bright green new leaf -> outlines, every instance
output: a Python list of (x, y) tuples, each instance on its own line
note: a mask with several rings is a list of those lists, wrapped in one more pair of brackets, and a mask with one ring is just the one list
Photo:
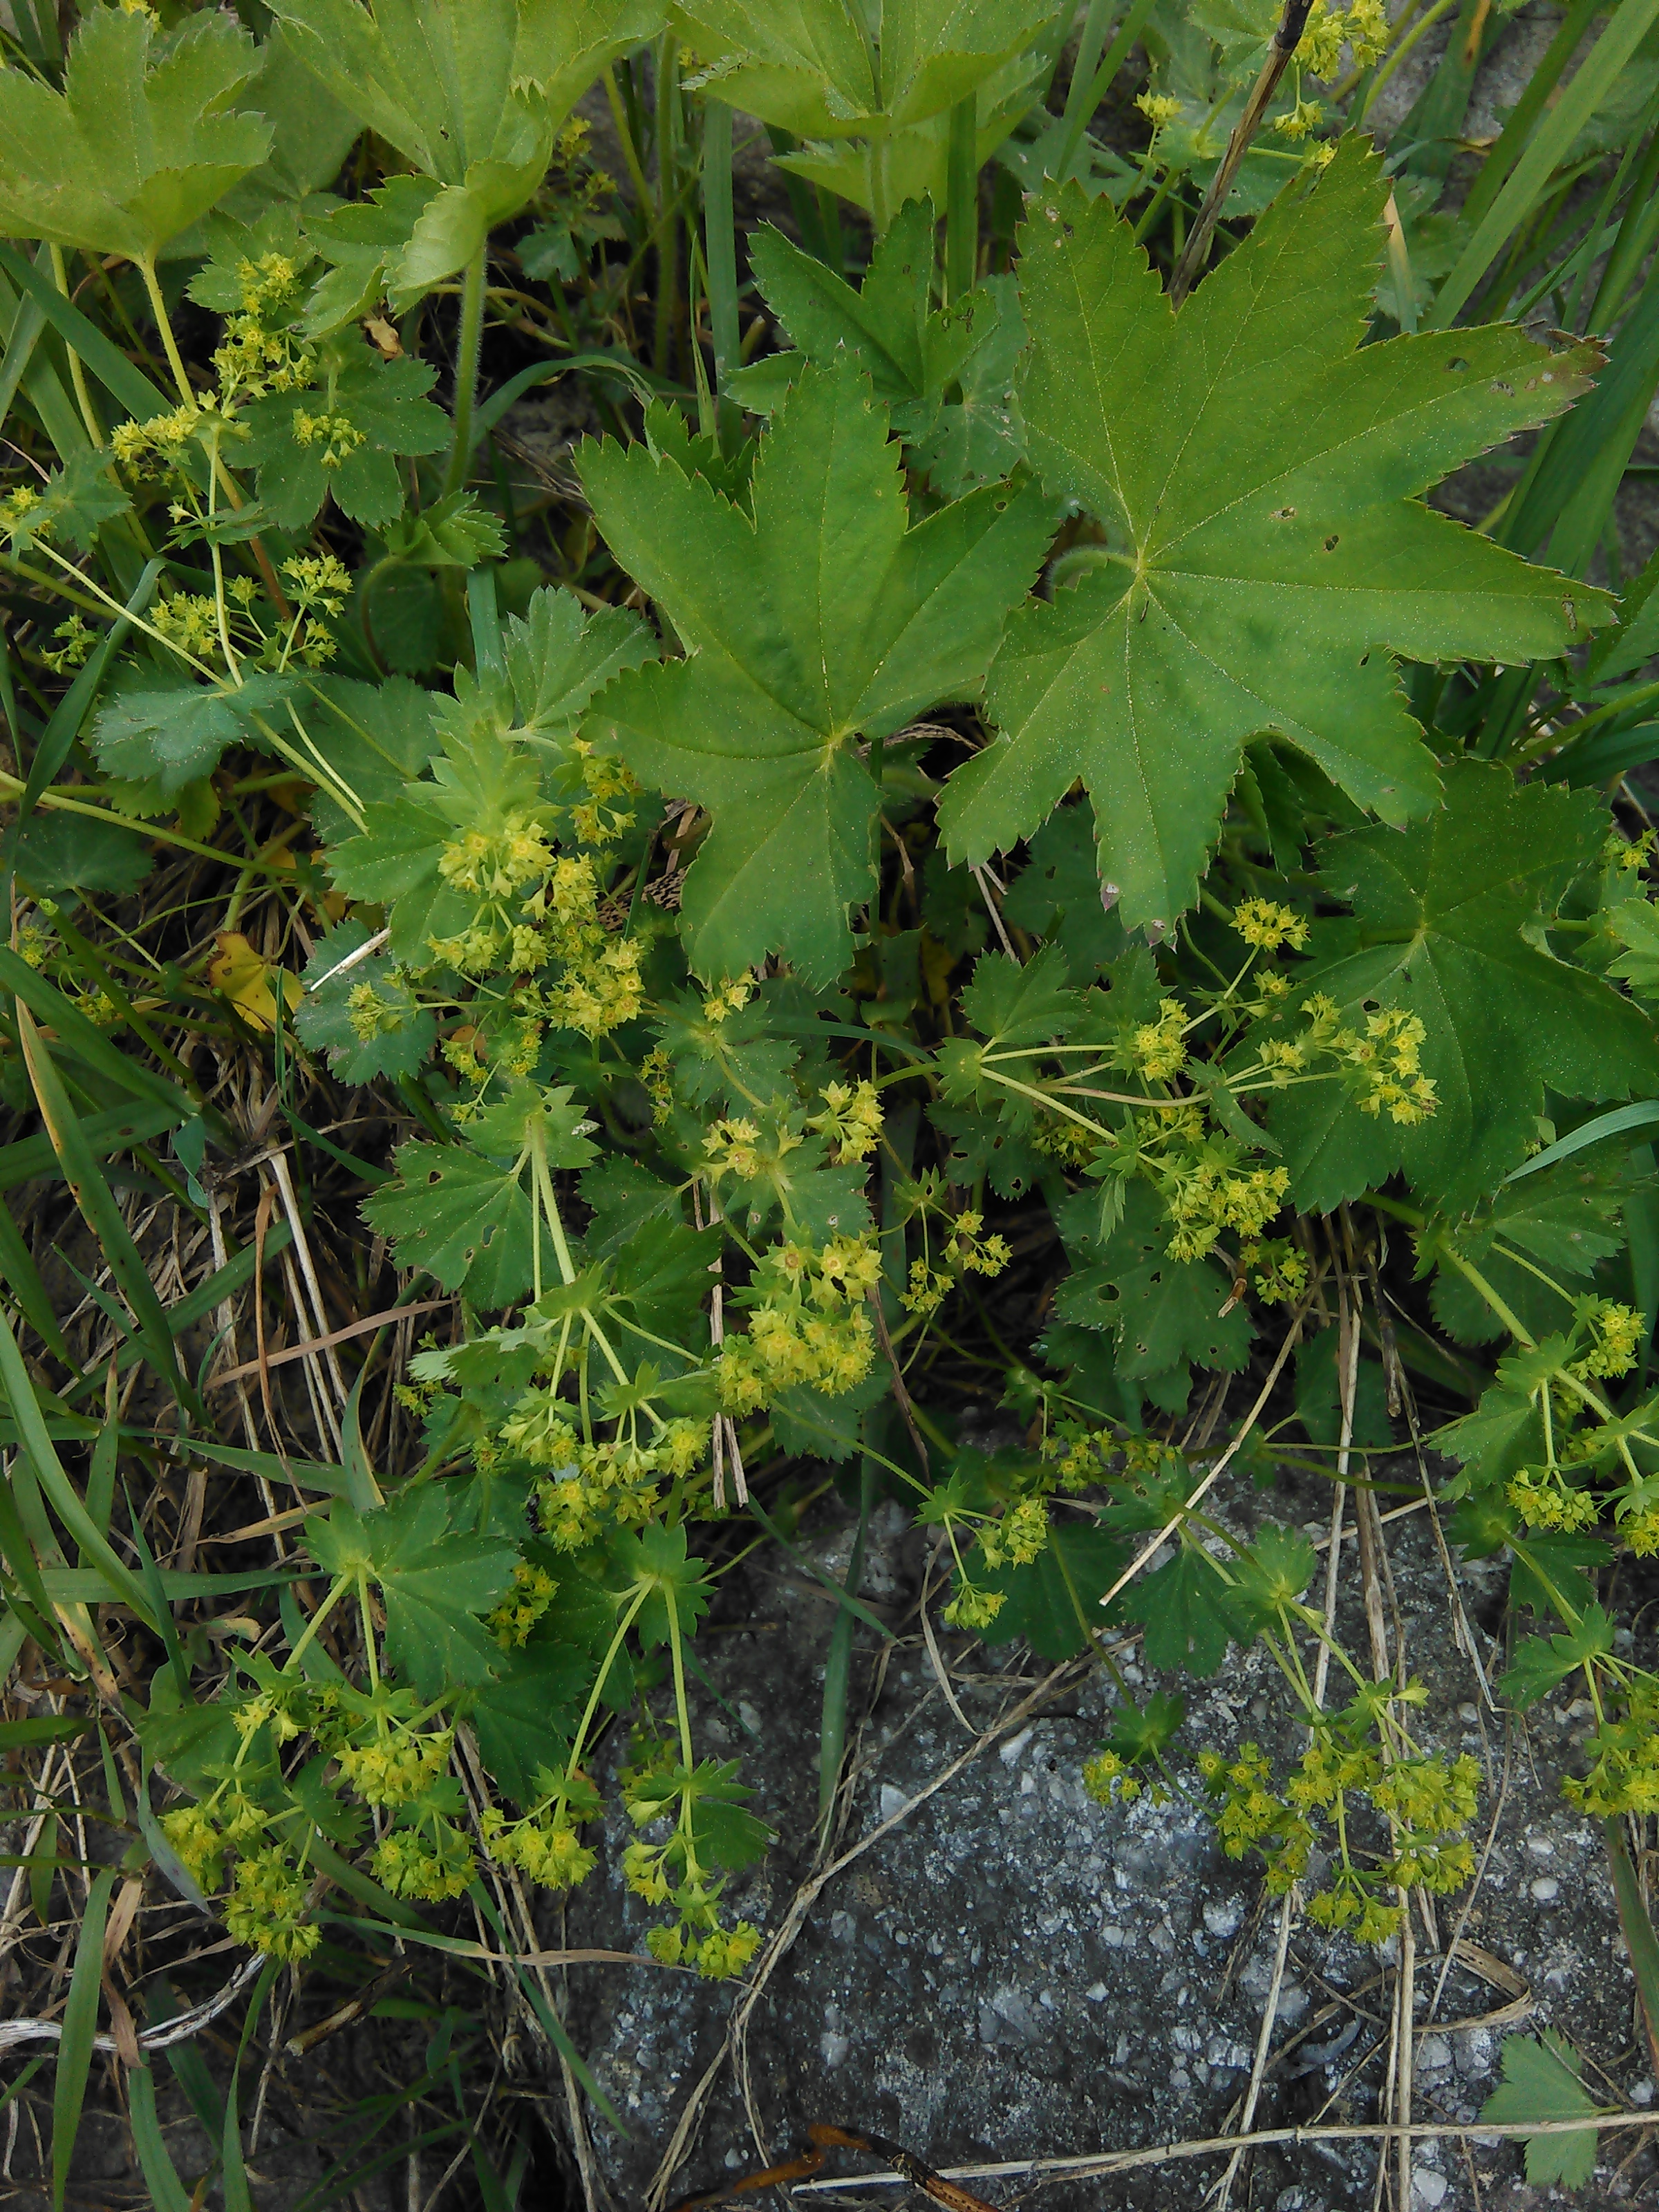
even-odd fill
[(611, 550), (674, 623), (687, 655), (627, 675), (607, 693), (595, 731), (647, 781), (709, 808), (714, 826), (687, 878), (682, 911), (692, 966), (709, 979), (732, 974), (781, 951), (810, 984), (831, 981), (851, 957), (847, 913), (874, 891), (878, 784), (863, 755), (940, 701), (974, 695), (1008, 612), (1026, 591), (1048, 541), (1052, 510), (1037, 489), (986, 489), (909, 526), (898, 450), (857, 363), (845, 358), (832, 371), (808, 368), (775, 420), (753, 469), (753, 515), (641, 447), (586, 446), (581, 479)]
[(419, 514), (404, 515), (386, 532), (383, 541), (385, 556), (388, 559), (434, 568), (447, 568), (470, 570), (482, 561), (500, 559), (506, 550), (506, 535), (499, 521), (479, 507), (475, 494), (464, 490), (450, 494)]
[(452, 1500), (445, 1484), (427, 1483), (407, 1486), (382, 1509), (364, 1517), (337, 1498), (325, 1519), (315, 1516), (304, 1525), (307, 1543), (319, 1566), (330, 1575), (361, 1576), (378, 1587), (386, 1612), (385, 1653), (389, 1666), (424, 1698), (436, 1698), (449, 1686), (483, 1682), (493, 1674), (501, 1651), (477, 1617), (491, 1609), (510, 1579), (519, 1553), (504, 1536), (472, 1534), (451, 1523)]
[(1602, 1607), (1597, 1603), (1586, 1608), (1576, 1627), (1566, 1632), (1528, 1638), (1516, 1644), (1514, 1662), (1498, 1684), (1504, 1696), (1518, 1709), (1526, 1710), (1574, 1673), (1586, 1660), (1613, 1653), (1613, 1624)]
[[(1595, 2115), (1600, 2108), (1584, 2088), (1573, 2047), (1553, 2031), (1546, 2030), (1540, 2040), (1516, 2036), (1506, 2037), (1502, 2051), (1503, 2083), (1482, 2105), (1480, 2119), (1492, 2124), (1522, 2124), (1574, 2119)], [(1527, 2137), (1525, 2158), (1527, 2180), (1536, 2186), (1581, 2187), (1593, 2179), (1599, 2137), (1591, 2130)]]
[(1625, 949), (1610, 964), (1608, 973), (1628, 982), (1635, 994), (1650, 1003), (1659, 1001), (1659, 906), (1644, 897), (1620, 901), (1607, 910), (1602, 917), (1605, 926)]
[(403, 262), (416, 225), (442, 188), (429, 178), (401, 174), (391, 177), (362, 200), (348, 204), (307, 227), (307, 241), (329, 266), (310, 292), (302, 328), (312, 336), (324, 335), (376, 312), (388, 298), (395, 313), (412, 306), (417, 295), (405, 292), (399, 282)]
[(809, 140), (885, 136), (956, 106), (1028, 45), (1058, 11), (1052, 0), (885, 0), (867, 8), (860, 0), (676, 0), (675, 15), (721, 100)]
[(272, 131), (260, 116), (234, 112), (231, 102), (258, 68), (258, 50), (229, 11), (215, 9), (188, 15), (173, 32), (159, 32), (149, 11), (99, 7), (85, 11), (70, 46), (61, 94), (21, 67), (0, 68), (0, 233), (151, 263), (158, 249), (191, 224), (268, 155)]
[(1247, 741), (1270, 730), (1306, 754), (1353, 799), (1395, 824), (1425, 812), (1437, 794), (1436, 768), (1401, 696), (1391, 653), (1516, 660), (1559, 654), (1604, 614), (1606, 596), (1526, 564), (1420, 503), (1419, 495), (1461, 461), (1559, 411), (1586, 386), (1587, 353), (1553, 356), (1506, 327), (1408, 337), (1363, 347), (1388, 185), (1375, 158), (1351, 140), (1321, 177), (1285, 191), (1239, 246), (1175, 315), (1126, 222), (1073, 185), (1037, 204), (1024, 228), (1020, 298), (1031, 340), (1020, 390), (1029, 451), (1045, 483), (1097, 515), (1109, 535), (1100, 566), (1013, 621), (986, 690), (999, 737), (951, 778), (939, 812), (951, 857), (981, 860), (1031, 834), (1080, 775), (1095, 801), (1102, 881), (1131, 927), (1167, 927), (1194, 898)]
[(663, 17), (653, 0), (273, 0), (295, 52), (337, 101), (441, 186), (409, 232), (392, 277), (394, 289), (407, 296), (442, 280), (473, 259), (490, 228), (522, 208), (542, 180), (559, 125), (604, 66), (657, 31)]
[(1444, 805), (1402, 833), (1375, 828), (1342, 835), (1324, 848), (1323, 883), (1354, 907), (1353, 921), (1315, 924), (1316, 983), (1360, 1030), (1374, 1006), (1405, 1008), (1422, 1023), (1421, 1070), (1437, 1085), (1434, 1113), (1412, 1127), (1358, 1111), (1340, 1081), (1293, 1088), (1276, 1102), (1270, 1125), (1292, 1173), (1294, 1198), (1306, 1210), (1328, 1211), (1402, 1166), (1415, 1190), (1437, 1207), (1462, 1212), (1493, 1188), (1535, 1140), (1546, 1086), (1571, 1099), (1622, 1097), (1659, 1083), (1659, 1048), (1650, 1020), (1610, 985), (1546, 950), (1541, 935), (1574, 878), (1597, 857), (1607, 818), (1593, 795), (1536, 784), (1518, 788), (1507, 768), (1464, 761), (1448, 771)]
[(503, 628), (503, 672), (481, 679), (458, 669), (455, 698), (442, 704), (430, 776), (410, 781), (395, 796), (367, 798), (363, 829), (330, 855), (334, 881), (345, 896), (392, 905), (391, 950), (393, 958), (422, 970), (435, 963), (433, 941), (451, 939), (471, 925), (477, 899), (452, 888), (440, 873), (444, 849), (466, 830), (495, 836), (527, 823), (550, 830), (558, 807), (586, 797), (568, 744), (592, 698), (618, 671), (636, 665), (652, 650), (649, 632), (637, 617), (614, 608), (587, 615), (572, 593), (544, 588), (532, 597), (527, 618), (511, 617)]

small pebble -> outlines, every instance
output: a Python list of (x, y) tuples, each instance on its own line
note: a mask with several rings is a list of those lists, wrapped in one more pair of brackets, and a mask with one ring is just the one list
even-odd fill
[(1529, 1893), (1535, 1901), (1541, 1904), (1551, 1903), (1558, 1897), (1560, 1884), (1553, 1876), (1544, 1876), (1533, 1881), (1529, 1885)]

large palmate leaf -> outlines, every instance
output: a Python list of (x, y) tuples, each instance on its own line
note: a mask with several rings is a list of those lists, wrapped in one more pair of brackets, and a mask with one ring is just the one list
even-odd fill
[(175, 32), (161, 35), (145, 9), (131, 13), (100, 8), (86, 13), (71, 45), (61, 94), (19, 68), (0, 69), (0, 232), (147, 260), (266, 157), (272, 137), (261, 117), (232, 112), (231, 101), (258, 67), (258, 50), (228, 12), (216, 9), (189, 16)]
[(438, 282), (471, 259), (491, 227), (521, 208), (542, 179), (557, 127), (603, 66), (659, 29), (663, 14), (653, 0), (273, 0), (296, 52), (336, 100), (442, 187), (417, 221), (399, 256), (394, 283), (405, 292)]
[(687, 877), (683, 911), (693, 966), (707, 976), (732, 974), (779, 951), (812, 983), (830, 982), (850, 957), (847, 912), (875, 889), (873, 834), (879, 787), (863, 755), (931, 705), (973, 694), (996, 647), (1007, 611), (1025, 593), (1048, 541), (1052, 511), (1036, 489), (987, 488), (909, 527), (899, 451), (858, 364), (845, 357), (832, 369), (805, 368), (764, 440), (752, 474), (752, 514), (645, 447), (586, 446), (580, 465), (582, 483), (611, 550), (672, 622), (687, 654), (626, 674), (605, 693), (592, 732), (655, 787), (709, 808), (714, 826)]
[(70, 47), (61, 94), (18, 67), (0, 69), (0, 233), (151, 262), (159, 246), (182, 232), (268, 155), (272, 131), (261, 117), (232, 112), (231, 101), (258, 67), (258, 50), (228, 11), (217, 9), (191, 15), (173, 32), (161, 35), (147, 9), (127, 12), (101, 8), (86, 12)]
[(678, 0), (672, 11), (724, 99), (768, 122), (812, 139), (884, 135), (956, 106), (1026, 45), (1060, 12), (1051, 0), (885, 0), (867, 8), (864, 0)]
[(1021, 384), (1028, 452), (1046, 482), (1098, 516), (1109, 539), (1099, 568), (1012, 623), (986, 693), (1000, 734), (951, 780), (939, 813), (951, 855), (977, 861), (1030, 834), (1080, 775), (1095, 802), (1102, 876), (1131, 925), (1167, 925), (1192, 900), (1247, 740), (1271, 730), (1310, 757), (1354, 799), (1395, 824), (1427, 811), (1436, 798), (1436, 768), (1401, 696), (1390, 654), (1521, 660), (1558, 653), (1605, 614), (1606, 596), (1524, 563), (1419, 502), (1418, 495), (1462, 460), (1559, 411), (1585, 386), (1587, 352), (1553, 356), (1510, 329), (1462, 330), (1361, 347), (1382, 239), (1381, 165), (1353, 140), (1318, 179), (1292, 185), (1176, 315), (1110, 203), (1071, 187), (1037, 204), (1024, 228), (1020, 296), (1031, 340)]
[(1316, 984), (1363, 1027), (1367, 1008), (1404, 1006), (1424, 1023), (1421, 1066), (1437, 1088), (1436, 1112), (1413, 1127), (1356, 1112), (1340, 1083), (1316, 1084), (1288, 1091), (1276, 1105), (1272, 1127), (1292, 1174), (1295, 1201), (1307, 1211), (1327, 1211), (1403, 1166), (1415, 1189), (1434, 1205), (1461, 1212), (1496, 1184), (1535, 1141), (1546, 1086), (1573, 1099), (1618, 1098), (1659, 1082), (1659, 1048), (1650, 1020), (1607, 982), (1557, 957), (1538, 941), (1571, 880), (1597, 857), (1607, 820), (1594, 796), (1535, 784), (1517, 789), (1507, 769), (1465, 761), (1448, 771), (1444, 805), (1401, 834), (1376, 828), (1344, 834), (1324, 848), (1324, 883), (1354, 906), (1353, 920), (1316, 925)]

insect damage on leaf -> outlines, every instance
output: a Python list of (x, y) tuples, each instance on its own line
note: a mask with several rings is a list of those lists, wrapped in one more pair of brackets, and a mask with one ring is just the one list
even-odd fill
[(1024, 595), (1048, 541), (1054, 509), (1038, 489), (988, 488), (912, 524), (886, 417), (856, 363), (844, 358), (832, 369), (807, 368), (775, 417), (753, 468), (751, 515), (666, 458), (605, 444), (583, 449), (580, 479), (614, 555), (650, 594), (684, 644), (685, 656), (628, 673), (606, 693), (593, 730), (641, 779), (709, 809), (714, 828), (688, 874), (682, 909), (693, 967), (709, 977), (736, 973), (779, 951), (814, 984), (831, 981), (849, 957), (848, 913), (876, 887), (873, 835), (879, 788), (865, 755), (925, 709), (976, 690), (1010, 609)]
[(1564, 409), (1584, 387), (1593, 349), (1553, 355), (1507, 327), (1398, 338), (1362, 348), (1387, 191), (1378, 161), (1353, 139), (1315, 183), (1290, 187), (1177, 315), (1112, 205), (1071, 186), (1036, 204), (1022, 233), (1021, 302), (1031, 338), (1021, 388), (1030, 456), (1046, 484), (1097, 516), (1107, 534), (1099, 566), (1013, 620), (986, 688), (998, 738), (951, 777), (939, 814), (951, 857), (977, 862), (1030, 835), (1080, 775), (1095, 801), (1102, 879), (1117, 887), (1127, 925), (1162, 927), (1192, 902), (1247, 740), (1270, 730), (1300, 749), (1356, 801), (1395, 824), (1424, 814), (1437, 797), (1436, 767), (1400, 694), (1391, 654), (1521, 660), (1559, 653), (1607, 614), (1606, 595), (1526, 563), (1422, 504), (1419, 495), (1461, 461)]

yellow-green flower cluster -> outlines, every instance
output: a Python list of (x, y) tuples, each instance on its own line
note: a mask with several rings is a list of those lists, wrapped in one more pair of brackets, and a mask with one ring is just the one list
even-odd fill
[(1212, 1144), (1197, 1153), (1172, 1160), (1162, 1181), (1165, 1210), (1175, 1228), (1168, 1246), (1171, 1258), (1189, 1261), (1208, 1255), (1224, 1231), (1231, 1230), (1247, 1241), (1255, 1241), (1282, 1209), (1289, 1187), (1289, 1174), (1283, 1167), (1239, 1171), (1227, 1148)]
[(542, 1887), (554, 1892), (564, 1892), (580, 1886), (597, 1863), (595, 1852), (581, 1844), (574, 1825), (562, 1806), (544, 1807), (516, 1821), (510, 1820), (497, 1808), (486, 1808), (480, 1818), (480, 1830), (486, 1850), (495, 1863), (521, 1871)]
[(1556, 1468), (1521, 1469), (1506, 1485), (1505, 1497), (1530, 1528), (1569, 1532), (1594, 1525), (1600, 1516), (1599, 1504), (1592, 1492), (1567, 1486)]
[(825, 1138), (830, 1146), (830, 1156), (836, 1164), (848, 1165), (869, 1156), (880, 1139), (883, 1111), (873, 1084), (863, 1079), (853, 1086), (834, 1080), (823, 1089), (823, 1111), (808, 1119), (807, 1127)]
[(438, 1818), (422, 1823), (418, 1828), (395, 1828), (382, 1836), (371, 1858), (375, 1878), (395, 1897), (440, 1903), (464, 1893), (476, 1873), (476, 1856), (465, 1837), (450, 1821)]
[(1594, 1340), (1590, 1351), (1573, 1364), (1573, 1373), (1594, 1378), (1615, 1378), (1626, 1375), (1633, 1366), (1643, 1340), (1644, 1322), (1641, 1314), (1627, 1305), (1611, 1300), (1599, 1298), (1585, 1302), (1580, 1310), (1580, 1319), (1589, 1324)]
[(1006, 1564), (1023, 1565), (1031, 1564), (1048, 1546), (1049, 1527), (1046, 1505), (1040, 1496), (1028, 1495), (1012, 1503), (1000, 1517), (982, 1523), (978, 1531), (979, 1546), (988, 1565), (994, 1569)]
[(1233, 927), (1246, 943), (1259, 951), (1275, 951), (1287, 945), (1297, 951), (1305, 948), (1309, 936), (1309, 923), (1287, 906), (1259, 896), (1242, 901), (1233, 914)]
[(537, 1622), (544, 1615), (556, 1594), (557, 1583), (544, 1568), (522, 1559), (515, 1565), (512, 1583), (487, 1619), (486, 1626), (503, 1650), (523, 1647)]
[(833, 1397), (854, 1388), (870, 1370), (875, 1343), (864, 1302), (880, 1280), (880, 1255), (872, 1238), (836, 1237), (818, 1248), (790, 1239), (764, 1253), (749, 1290), (748, 1330), (725, 1340), (715, 1369), (721, 1404), (729, 1413), (746, 1414), (770, 1403), (781, 1390), (805, 1385)]
[(1387, 49), (1391, 32), (1384, 0), (1354, 0), (1346, 11), (1332, 10), (1323, 0), (1315, 0), (1294, 58), (1298, 67), (1325, 81), (1335, 74), (1345, 44), (1351, 49), (1354, 68), (1364, 69), (1380, 58)]
[(1006, 1603), (1006, 1593), (988, 1590), (964, 1580), (958, 1580), (953, 1596), (943, 1609), (943, 1619), (950, 1626), (978, 1633), (993, 1624)]
[(115, 427), (111, 436), (111, 446), (118, 465), (136, 481), (149, 477), (162, 477), (179, 470), (186, 447), (195, 438), (204, 420), (216, 411), (211, 399), (187, 402), (140, 423), (131, 420)]
[(336, 1755), (343, 1775), (365, 1802), (383, 1808), (405, 1804), (423, 1795), (447, 1771), (453, 1736), (447, 1731), (422, 1735), (402, 1729), (362, 1745), (342, 1744)]
[(233, 1941), (284, 1963), (295, 1964), (310, 1955), (322, 1938), (319, 1927), (301, 1918), (307, 1902), (306, 1883), (279, 1846), (271, 1845), (239, 1860), (225, 1913), (226, 1927)]
[(983, 1236), (983, 1217), (977, 1211), (969, 1210), (947, 1217), (948, 1231), (941, 1249), (945, 1266), (936, 1266), (921, 1255), (911, 1261), (908, 1287), (901, 1300), (908, 1311), (924, 1316), (937, 1310), (964, 1273), (998, 1274), (1012, 1256), (1006, 1239), (1000, 1235)]
[(1182, 1070), (1188, 1058), (1183, 1034), (1188, 1019), (1185, 1009), (1177, 1000), (1162, 1000), (1157, 1021), (1136, 1026), (1131, 1036), (1130, 1055), (1133, 1066), (1150, 1081), (1167, 1081)]
[(682, 1417), (661, 1422), (649, 1444), (629, 1434), (592, 1442), (579, 1441), (568, 1418), (569, 1408), (548, 1389), (522, 1397), (499, 1432), (501, 1445), (535, 1468), (554, 1470), (538, 1484), (535, 1494), (539, 1518), (550, 1541), (561, 1551), (574, 1551), (593, 1540), (607, 1525), (635, 1526), (648, 1519), (660, 1499), (660, 1478), (681, 1479), (694, 1470), (708, 1454), (709, 1424)]

